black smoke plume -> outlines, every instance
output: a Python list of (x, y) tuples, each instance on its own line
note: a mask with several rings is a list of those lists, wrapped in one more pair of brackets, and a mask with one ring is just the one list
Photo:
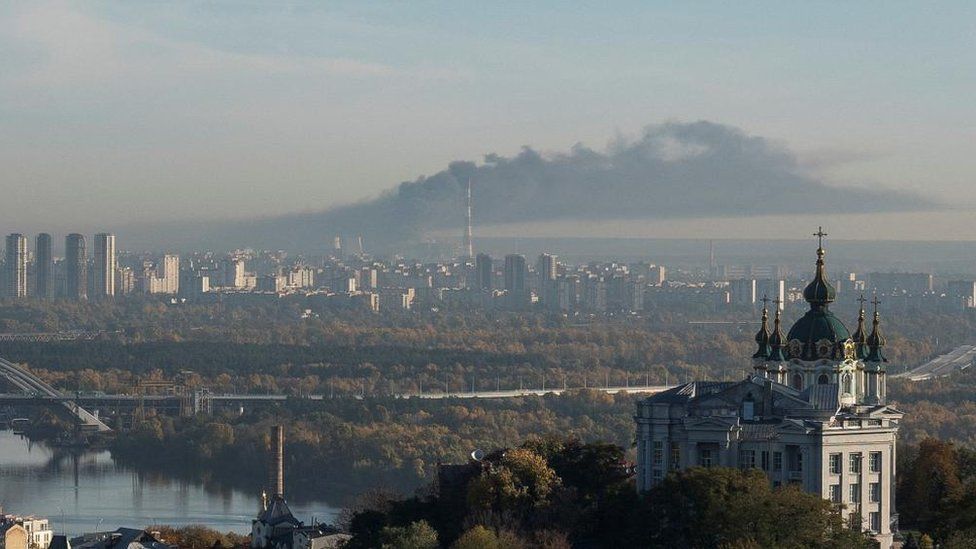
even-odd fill
[(647, 127), (638, 140), (616, 142), (603, 153), (578, 144), (567, 153), (544, 155), (528, 147), (512, 158), (488, 154), (482, 164), (458, 160), (439, 173), (403, 183), (375, 199), (315, 213), (305, 213), (243, 224), (235, 229), (237, 237), (252, 237), (245, 244), (312, 250), (327, 248), (333, 234), (363, 235), (373, 249), (421, 238), (426, 231), (456, 227), (459, 238), (464, 221), (463, 203), (467, 181), (472, 180), (476, 225), (532, 221), (667, 218), (710, 216), (744, 216), (760, 214), (904, 211), (931, 208), (931, 202), (899, 192), (833, 187), (804, 172), (792, 151), (730, 126), (703, 121), (693, 123), (669, 123)]

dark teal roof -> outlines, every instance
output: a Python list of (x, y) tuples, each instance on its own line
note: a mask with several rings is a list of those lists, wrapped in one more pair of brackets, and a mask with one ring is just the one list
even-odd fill
[(825, 269), (824, 258), (825, 253), (822, 248), (818, 248), (817, 252), (818, 258), (816, 264), (816, 271), (814, 279), (806, 286), (803, 293), (805, 300), (812, 305), (824, 305), (834, 301), (836, 297), (836, 289), (832, 286), (828, 280)]
[(793, 348), (789, 347), (791, 358), (799, 358), (805, 360), (812, 360), (818, 358), (827, 358), (819, 353), (817, 347), (818, 342), (825, 340), (832, 344), (832, 348), (828, 358), (843, 358), (842, 349), (838, 349), (837, 344), (845, 341), (850, 338), (850, 333), (844, 324), (825, 307), (810, 310), (793, 325), (788, 334), (787, 338), (788, 346), (795, 340), (801, 341), (802, 347), (800, 354), (796, 356)]

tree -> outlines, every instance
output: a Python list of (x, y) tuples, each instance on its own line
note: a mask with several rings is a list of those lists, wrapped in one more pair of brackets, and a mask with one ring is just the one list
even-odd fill
[(438, 549), (440, 546), (437, 533), (426, 521), (421, 520), (404, 527), (385, 527), (381, 533), (381, 549)]
[(471, 508), (485, 510), (508, 510), (523, 513), (535, 506), (543, 504), (560, 481), (556, 474), (543, 458), (531, 450), (523, 448), (517, 448), (502, 452), (500, 457), (491, 462), (487, 471), (470, 483), (468, 493), (468, 501)]
[(844, 548), (867, 547), (868, 541), (864, 536), (845, 528), (840, 514), (831, 507), (830, 503), (815, 495), (790, 487), (773, 490), (764, 474), (757, 470), (742, 471), (724, 468), (693, 468), (670, 476), (648, 493), (641, 515), (630, 519), (648, 523), (648, 530), (643, 541), (645, 545), (675, 547), (829, 547)]
[(491, 530), (479, 524), (463, 533), (457, 541), (452, 545), (452, 549), (503, 549), (499, 544), (498, 536)]
[(963, 496), (963, 486), (960, 477), (956, 450), (951, 443), (930, 438), (920, 442), (917, 457), (903, 468), (898, 497), (900, 515), (904, 518), (906, 525), (918, 527), (922, 531), (936, 533), (939, 538), (945, 537), (948, 518), (956, 513), (959, 504)]

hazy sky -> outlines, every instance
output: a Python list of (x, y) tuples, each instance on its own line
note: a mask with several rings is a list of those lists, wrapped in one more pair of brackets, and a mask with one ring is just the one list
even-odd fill
[(403, 181), (442, 170), (452, 159), (480, 160), (485, 153), (515, 154), (523, 144), (544, 151), (564, 151), (579, 141), (600, 150), (618, 136), (635, 137), (646, 124), (703, 119), (735, 126), (794, 150), (807, 171), (830, 183), (912, 190), (976, 211), (976, 6), (973, 2), (927, 4), (894, 2), (592, 2), (227, 2), (207, 3), (88, 3), (5, 2), (0, 7), (0, 223), (2, 230), (110, 226), (142, 220), (268, 215), (324, 208), (373, 196)]

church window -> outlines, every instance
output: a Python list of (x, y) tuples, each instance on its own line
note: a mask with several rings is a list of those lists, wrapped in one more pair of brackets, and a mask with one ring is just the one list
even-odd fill
[(802, 390), (803, 386), (803, 378), (801, 374), (798, 373), (793, 375), (793, 388), (797, 390)]
[(823, 385), (825, 385), (829, 383), (829, 378), (827, 374), (821, 374), (818, 379), (818, 384)]
[(869, 458), (870, 472), (875, 473), (880, 473), (882, 469), (882, 452), (871, 452)]
[(881, 498), (881, 484), (877, 482), (869, 483), (869, 502), (874, 503), (880, 502)]
[(861, 474), (861, 463), (862, 457), (861, 453), (851, 453), (849, 456), (849, 472), (853, 474)]
[(849, 493), (850, 497), (849, 498), (850, 503), (856, 504), (861, 502), (860, 483), (851, 483), (849, 489), (850, 487)]
[(833, 453), (829, 455), (829, 469), (831, 474), (841, 474), (842, 470), (842, 454), (838, 453)]
[(707, 448), (700, 448), (699, 451), (699, 465), (702, 467), (708, 468), (712, 466), (713, 460), (712, 450)]
[(841, 503), (841, 485), (837, 484), (829, 485), (829, 500), (833, 503)]
[(679, 443), (672, 442), (670, 446), (669, 467), (672, 470), (678, 470), (680, 466), (681, 453)]
[(773, 453), (773, 471), (782, 471), (782, 452), (777, 451)]

